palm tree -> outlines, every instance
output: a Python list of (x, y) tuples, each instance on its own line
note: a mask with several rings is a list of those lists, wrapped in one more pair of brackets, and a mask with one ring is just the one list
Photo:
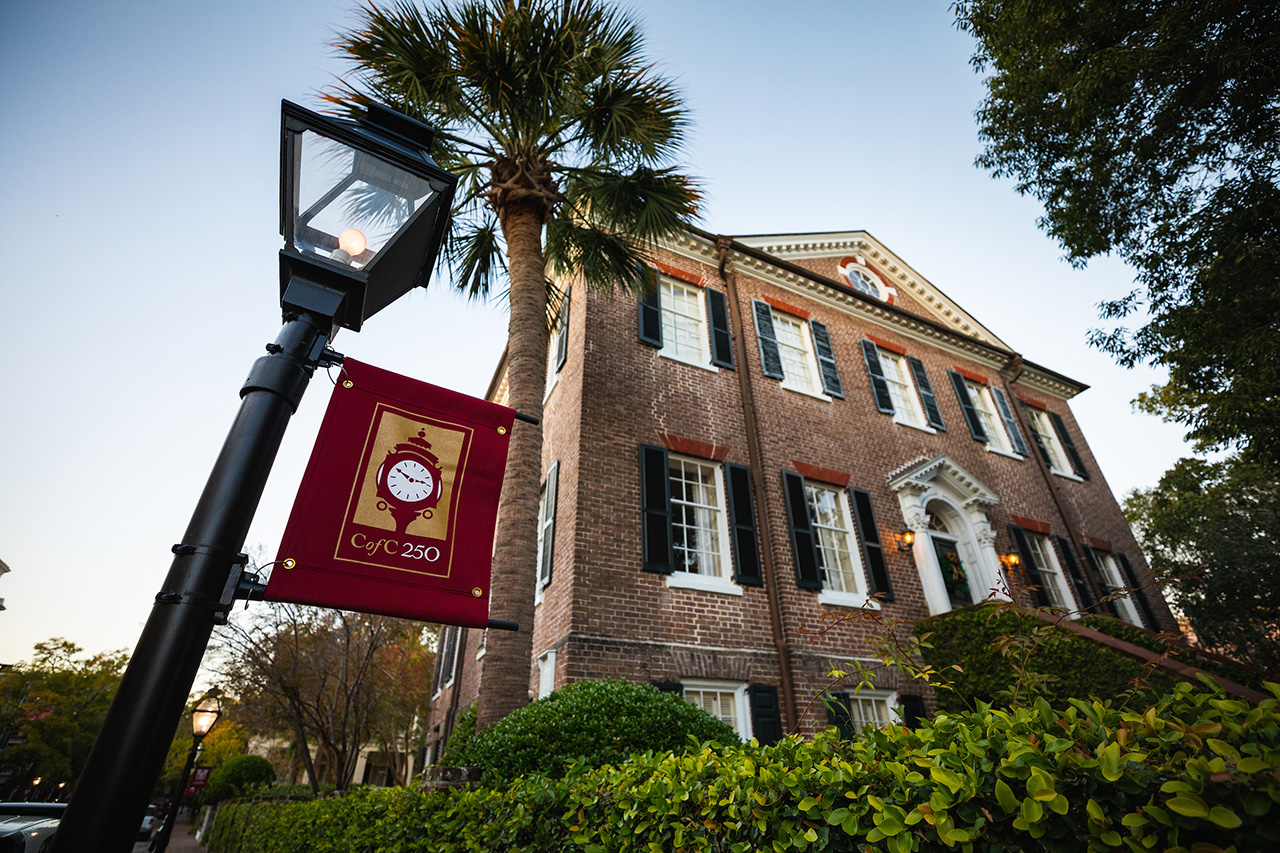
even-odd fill
[[(487, 298), (505, 277), (509, 309), (508, 404), (521, 412), (540, 416), (545, 389), (548, 333), (564, 284), (574, 279), (592, 289), (635, 291), (644, 283), (644, 259), (657, 240), (692, 222), (701, 196), (694, 181), (679, 172), (673, 162), (688, 127), (684, 107), (673, 85), (642, 56), (642, 35), (634, 19), (600, 0), (440, 0), (424, 9), (403, 0), (384, 6), (364, 4), (356, 27), (335, 44), (354, 63), (354, 72), (323, 94), (340, 112), (358, 116), (370, 100), (383, 102), (438, 128), (432, 156), (461, 177), (451, 230), (441, 257), (455, 287), (475, 298)], [(520, 632), (493, 632), (482, 677), (477, 726), (485, 727), (528, 701), (542, 429), (520, 423), (512, 434), (496, 537), (491, 609), (495, 618), (519, 622)]]

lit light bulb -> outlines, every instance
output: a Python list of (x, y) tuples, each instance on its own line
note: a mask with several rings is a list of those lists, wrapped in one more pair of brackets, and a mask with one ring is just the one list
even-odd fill
[(348, 228), (341, 232), (338, 238), (339, 248), (332, 252), (330, 258), (341, 263), (349, 264), (354, 256), (359, 255), (364, 252), (367, 246), (367, 239), (362, 232), (354, 228)]
[(340, 233), (338, 240), (340, 249), (346, 252), (352, 256), (358, 255), (365, 251), (367, 244), (367, 240), (364, 234), (360, 231), (354, 228), (348, 228)]

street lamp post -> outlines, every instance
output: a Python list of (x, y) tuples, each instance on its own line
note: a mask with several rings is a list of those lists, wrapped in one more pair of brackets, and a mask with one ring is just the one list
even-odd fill
[(192, 714), (192, 745), (189, 751), (184, 768), (170, 798), (170, 806), (163, 824), (153, 840), (149, 848), (152, 853), (162, 853), (166, 851), (178, 810), (178, 804), (185, 791), (195, 760), (205, 737), (221, 715), (220, 691), (214, 688), (196, 706)]
[(173, 547), (174, 558), (55, 837), (54, 850), (63, 853), (129, 851), (215, 625), (223, 622), (236, 598), (261, 598), (263, 586), (243, 575), (247, 558), (240, 552), (287, 425), (315, 369), (340, 363), (343, 357), (328, 347), (339, 327), (358, 331), (364, 321), (414, 287), (426, 284), (444, 236), (458, 178), (440, 168), (428, 153), (434, 131), (419, 122), (374, 103), (360, 121), (323, 116), (288, 102), (282, 103), (281, 216), (280, 287), (284, 324), (276, 340), (254, 364), (240, 393), (241, 405), (181, 542)]

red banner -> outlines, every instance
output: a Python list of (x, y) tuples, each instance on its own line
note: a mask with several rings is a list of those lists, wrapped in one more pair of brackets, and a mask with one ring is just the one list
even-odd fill
[(208, 766), (197, 766), (192, 769), (187, 786), (184, 791), (184, 795), (188, 797), (193, 797), (202, 789), (207, 785), (209, 776), (213, 768)]
[(265, 599), (352, 610), (471, 627), (487, 627), (493, 538), (514, 410), (431, 385), (349, 359), (332, 396), (267, 585)]

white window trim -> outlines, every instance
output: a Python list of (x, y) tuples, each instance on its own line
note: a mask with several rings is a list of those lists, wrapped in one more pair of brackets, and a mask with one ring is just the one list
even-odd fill
[(937, 430), (926, 423), (914, 423), (900, 418), (895, 411), (893, 419), (894, 423), (930, 434), (937, 434)]
[(460, 627), (450, 625), (442, 628), (437, 645), (437, 653), (443, 653), (445, 648), (444, 637), (445, 632), (454, 631), (454, 646), (450, 668), (446, 679), (441, 671), (442, 683), (437, 684), (432, 694), (433, 699), (440, 696), (444, 690), (453, 685), (456, 676), (458, 659), (463, 650), (457, 647), (462, 639)]
[(479, 648), (475, 656), (475, 660), (481, 660), (487, 654), (487, 638), (488, 628), (484, 628), (481, 636)]
[(535, 566), (535, 607), (543, 601), (544, 591), (551, 581), (542, 582), (542, 564), (547, 524), (545, 518), (547, 490), (547, 484), (544, 480), (540, 494), (538, 513), (538, 527), (536, 543), (537, 551)]
[(786, 390), (832, 403), (833, 398), (823, 392), (822, 376), (812, 337), (812, 328), (807, 319), (781, 311), (771, 306), (770, 310), (775, 324), (775, 340), (779, 348), (781, 361), (781, 348), (787, 345), (778, 340), (777, 327), (778, 323), (795, 323), (803, 327), (798, 335), (803, 345), (804, 357), (809, 368), (816, 390), (799, 386), (792, 377), (788, 375), (783, 361), (783, 378), (780, 384)]
[(662, 297), (662, 286), (665, 282), (673, 288), (677, 287), (695, 294), (698, 307), (698, 322), (700, 342), (700, 359), (698, 360), (676, 354), (668, 343), (664, 329), (662, 347), (658, 349), (658, 355), (663, 358), (718, 374), (719, 368), (711, 363), (711, 332), (707, 315), (706, 294), (702, 287), (664, 275), (659, 277), (659, 325), (663, 326), (662, 319), (668, 308)]
[(881, 609), (880, 602), (864, 593), (851, 593), (825, 589), (820, 591), (818, 600), (820, 604), (872, 610), (877, 611)]
[(713, 469), (718, 506), (718, 535), (721, 545), (718, 568), (721, 572), (716, 575), (698, 574), (682, 571), (676, 568), (667, 576), (667, 587), (672, 588), (684, 588), (724, 594), (743, 595), (745, 591), (733, 580), (732, 543), (729, 537), (728, 505), (723, 463), (716, 462), (682, 454), (670, 453), (667, 459), (684, 461)]
[(731, 579), (694, 574), (676, 570), (667, 576), (667, 588), (681, 588), (716, 593), (740, 596), (745, 594), (745, 590)]
[[(1093, 555), (1101, 573), (1110, 589), (1114, 592), (1128, 589), (1128, 585), (1120, 571), (1119, 565), (1111, 552), (1091, 547)], [(1113, 600), (1122, 612), (1121, 618), (1128, 623), (1136, 627), (1145, 627), (1129, 592), (1123, 592)]]
[[(928, 419), (923, 407), (915, 379), (906, 356), (876, 344), (881, 363), (881, 370), (885, 382), (891, 389), (895, 383), (904, 387), (905, 403), (914, 417), (908, 418), (899, 412), (895, 400), (893, 419), (895, 423), (914, 428), (935, 435), (937, 430), (928, 425)], [(894, 383), (885, 373), (883, 364), (887, 361), (892, 363), (894, 372), (898, 375), (900, 382)], [(893, 401), (892, 389), (889, 397)]]
[(747, 684), (740, 682), (703, 679), (684, 679), (681, 683), (684, 690), (699, 690), (713, 692), (732, 692), (734, 696), (735, 710), (738, 723), (738, 733), (744, 742), (748, 741), (754, 736), (747, 693)]
[[(862, 608), (864, 602), (870, 602), (873, 609), (879, 610), (879, 604), (869, 597), (869, 585), (863, 560), (862, 545), (853, 519), (851, 505), (847, 489), (836, 488), (829, 485), (806, 481), (805, 485), (834, 492), (839, 505), (849, 548), (850, 559), (853, 563), (853, 573), (858, 589), (852, 592), (829, 589), (824, 585), (819, 594), (819, 603)], [(821, 554), (820, 539), (816, 521), (811, 518), (810, 523), (813, 530), (815, 549)], [(806, 507), (809, 501), (806, 493)]]
[(837, 691), (847, 693), (851, 702), (857, 699), (883, 700), (886, 704), (889, 725), (901, 724), (902, 720), (899, 710), (898, 693), (894, 691), (871, 689)]
[(560, 334), (567, 334), (567, 328), (552, 333), (549, 337), (548, 342), (547, 365), (547, 379), (543, 402), (546, 403), (552, 392), (557, 386), (562, 370), (557, 370), (555, 366), (558, 350), (558, 339)]
[[(966, 378), (965, 383), (970, 395), (972, 404), (978, 412), (978, 417), (985, 431), (991, 434), (993, 426), (998, 431), (1000, 448), (992, 445), (998, 442), (988, 433), (986, 445), (988, 451), (1000, 455), (1020, 460), (1024, 457), (1015, 451), (1013, 442), (988, 385)], [(991, 417), (989, 421), (982, 417), (983, 412)]]
[(685, 365), (714, 373), (718, 373), (720, 368), (710, 363), (708, 358), (708, 363), (702, 363), (679, 356), (675, 354), (670, 354), (664, 349), (658, 351), (658, 356), (665, 359)]
[[(1052, 474), (1077, 482), (1083, 482), (1083, 478), (1078, 476), (1069, 468), (1070, 462), (1054, 426), (1049, 420), (1047, 411), (1029, 406), (1027, 410), (1029, 426), (1034, 433), (1033, 441), (1038, 434), (1040, 441), (1047, 445), (1046, 452), (1049, 458), (1047, 465)], [(1068, 465), (1067, 469), (1060, 468), (1053, 461), (1055, 457), (1061, 460)]]
[[(1067, 577), (1051, 540), (1048, 535), (1029, 530), (1025, 532), (1030, 544), (1034, 546), (1033, 536), (1039, 543), (1041, 552), (1052, 565), (1048, 570), (1054, 574), (1056, 581), (1052, 581), (1054, 588), (1063, 601), (1063, 605), (1072, 619), (1078, 618), (1079, 607)], [(1044, 571), (1044, 567), (1037, 565), (1037, 571)]]
[(537, 658), (537, 663), (539, 678), (536, 699), (542, 699), (549, 695), (554, 689), (556, 650), (551, 648)]

